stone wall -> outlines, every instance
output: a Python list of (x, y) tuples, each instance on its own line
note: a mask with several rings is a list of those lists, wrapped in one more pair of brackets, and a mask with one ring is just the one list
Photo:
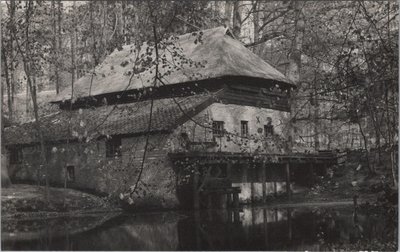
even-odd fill
[[(178, 140), (183, 133), (187, 135), (190, 142), (198, 143), (215, 142), (215, 146), (207, 145), (203, 145), (201, 150), (206, 151), (214, 151), (248, 153), (260, 152), (261, 153), (285, 153), (285, 140), (288, 134), (287, 122), (289, 118), (289, 113), (281, 111), (264, 108), (258, 108), (254, 107), (229, 104), (214, 103), (193, 118), (194, 122), (190, 120), (185, 123), (176, 129), (174, 133)], [(222, 136), (214, 136), (212, 132), (212, 121), (224, 121), (224, 128), (227, 133)], [(274, 136), (270, 137), (265, 137), (264, 126), (268, 124), (270, 118), (271, 120), (274, 132)], [(241, 121), (248, 121), (248, 137), (243, 137), (241, 133)], [(185, 151), (181, 144), (174, 144), (172, 151)]]
[[(85, 189), (118, 197), (136, 183), (141, 166), (146, 136), (137, 136), (121, 138), (121, 151), (122, 155), (110, 158), (106, 156), (106, 139), (86, 143), (54, 144), (47, 145), (47, 154), (49, 177), (50, 183), (61, 186), (67, 181), (67, 187)], [(148, 205), (164, 207), (175, 207), (178, 203), (175, 194), (175, 175), (167, 155), (165, 145), (168, 135), (158, 134), (149, 136), (149, 143), (145, 163), (138, 187), (139, 194), (134, 196), (136, 205)], [(40, 146), (22, 147), (23, 156), (21, 164), (12, 165), (12, 179), (17, 180), (39, 181), (44, 184), (45, 176), (45, 168), (40, 166)], [(68, 178), (68, 165), (73, 171), (73, 178)]]

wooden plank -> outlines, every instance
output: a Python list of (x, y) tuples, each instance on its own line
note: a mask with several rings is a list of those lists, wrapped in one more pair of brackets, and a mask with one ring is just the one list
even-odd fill
[[(250, 190), (251, 204), (253, 204), (255, 200), (254, 184), (255, 170), (253, 167), (252, 169), (250, 168), (250, 164), (246, 164), (245, 167), (247, 175), (247, 181), (251, 180), (250, 181)], [(250, 171), (250, 175), (249, 177), (249, 173), (248, 175), (249, 171)], [(252, 171), (248, 170), (251, 169), (251, 170)]]
[[(237, 193), (233, 193), (233, 202), (234, 208), (238, 208), (239, 206), (239, 194)], [(238, 218), (234, 217), (236, 218), (234, 219), (240, 219)]]
[(231, 180), (232, 168), (232, 163), (230, 162), (229, 161), (226, 165), (227, 179)]
[(253, 106), (262, 107), (280, 110), (286, 111), (290, 110), (290, 107), (287, 99), (281, 98), (278, 100), (274, 97), (267, 96), (254, 94), (255, 95), (247, 94), (243, 94), (235, 92), (229, 91), (227, 91), (223, 93), (220, 97), (225, 103), (229, 103), (241, 105), (246, 105)]
[[(205, 163), (209, 164), (213, 163), (226, 164), (227, 162), (246, 163), (250, 162), (254, 159), (254, 155), (247, 153), (245, 154), (241, 153), (219, 152), (186, 152), (184, 153), (169, 153), (168, 155), (174, 160), (185, 159), (185, 161), (194, 162), (189, 159), (192, 158), (201, 163)], [(289, 155), (279, 154), (257, 154), (258, 159), (260, 160), (264, 159), (267, 163), (270, 158), (278, 159), (278, 163), (285, 163), (289, 162), (294, 163), (309, 163), (313, 162), (318, 163), (322, 163), (335, 164), (337, 161), (336, 157), (328, 157), (320, 156), (312, 154), (293, 154)]]
[(199, 186), (199, 177), (198, 170), (196, 167), (195, 170), (193, 174), (193, 195), (194, 205), (194, 209), (197, 210), (200, 208), (200, 200), (198, 188)]
[(288, 199), (291, 199), (291, 195), (290, 182), (290, 164), (288, 161), (285, 165), (286, 171), (286, 190)]
[(268, 246), (268, 222), (267, 209), (263, 209), (263, 216), (264, 232), (265, 248), (269, 247)]
[[(231, 176), (232, 178), (232, 163), (230, 162), (229, 161), (226, 165), (226, 169), (227, 179), (230, 181), (232, 181)], [(229, 193), (225, 196), (227, 197), (227, 202), (226, 200), (227, 207), (231, 207), (232, 203), (232, 195), (233, 194)], [(229, 185), (232, 186), (232, 183)]]
[(285, 103), (278, 101), (274, 101), (262, 99), (258, 99), (258, 97), (252, 97), (252, 100), (246, 100), (242, 99), (244, 98), (227, 95), (223, 97), (222, 98), (225, 104), (226, 103), (230, 103), (240, 105), (254, 106), (279, 110), (288, 112), (289, 108), (289, 105)]

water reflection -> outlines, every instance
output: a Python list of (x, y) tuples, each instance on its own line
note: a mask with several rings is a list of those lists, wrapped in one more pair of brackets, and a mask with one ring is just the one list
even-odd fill
[(49, 226), (53, 229), (39, 228), (40, 232), (30, 231), (29, 223), (14, 223), (17, 229), (10, 232), (10, 224), (6, 221), (2, 222), (2, 249), (11, 250), (322, 250), (329, 249), (330, 244), (337, 243), (353, 243), (365, 239), (378, 239), (383, 242), (395, 240), (395, 225), (389, 226), (384, 217), (366, 213), (358, 213), (355, 219), (353, 208), (289, 208), (285, 209), (249, 208), (234, 211), (222, 210), (216, 211), (212, 210), (195, 212), (169, 212), (146, 214), (124, 214), (106, 221), (100, 225), (88, 230), (88, 223), (94, 219), (61, 218), (56, 221), (38, 224), (36, 226)]

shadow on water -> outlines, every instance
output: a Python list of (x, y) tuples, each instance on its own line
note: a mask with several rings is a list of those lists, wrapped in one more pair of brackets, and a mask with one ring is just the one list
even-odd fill
[(382, 243), (395, 240), (395, 226), (389, 226), (384, 217), (374, 214), (358, 213), (355, 219), (353, 209), (348, 207), (328, 208), (284, 208), (276, 209), (247, 207), (237, 211), (219, 210), (213, 210), (194, 212), (166, 212), (146, 214), (125, 214), (112, 218), (103, 215), (26, 221), (2, 221), (2, 249), (7, 250), (328, 250), (330, 244), (353, 244), (366, 239), (379, 239)]

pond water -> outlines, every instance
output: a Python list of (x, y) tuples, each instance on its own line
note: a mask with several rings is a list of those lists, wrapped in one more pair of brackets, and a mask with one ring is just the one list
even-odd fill
[(375, 239), (381, 243), (397, 241), (396, 226), (384, 216), (366, 212), (354, 214), (352, 207), (335, 207), (281, 208), (277, 209), (258, 207), (245, 207), (237, 211), (209, 210), (197, 212), (181, 212), (183, 211), (115, 215), (111, 214), (92, 215), (36, 220), (2, 221), (2, 240), (1, 244), (3, 250), (315, 250), (323, 250), (330, 249), (330, 244), (357, 244), (357, 242)]

